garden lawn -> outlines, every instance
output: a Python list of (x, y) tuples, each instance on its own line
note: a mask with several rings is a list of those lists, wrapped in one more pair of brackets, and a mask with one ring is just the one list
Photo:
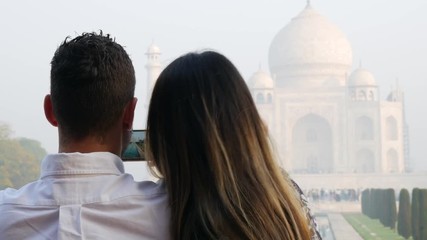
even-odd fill
[(404, 238), (398, 234), (398, 233), (391, 229), (382, 225), (378, 219), (372, 219), (367, 216), (360, 213), (343, 213), (344, 218), (346, 219), (359, 234), (363, 239), (368, 240), (404, 240)]

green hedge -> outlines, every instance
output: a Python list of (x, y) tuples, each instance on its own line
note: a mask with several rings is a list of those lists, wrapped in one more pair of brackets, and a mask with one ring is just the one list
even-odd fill
[(399, 196), (399, 204), (398, 221), (398, 225), (397, 229), (399, 234), (405, 238), (407, 239), (412, 235), (411, 216), (411, 206), (409, 192), (407, 189), (401, 189)]
[(423, 189), (421, 190), (420, 191), (420, 203), (419, 207), (420, 215), (420, 221), (419, 225), (420, 233), (420, 239), (427, 239), (427, 189)]
[(420, 240), (420, 230), (419, 226), (420, 222), (420, 211), (419, 213), (420, 205), (419, 201), (420, 199), (420, 189), (416, 188), (414, 188), (412, 192), (412, 203), (411, 210), (412, 216), (411, 214), (412, 222), (412, 235), (414, 240)]
[(378, 219), (383, 225), (388, 227), (392, 229), (395, 229), (397, 217), (396, 202), (394, 189), (370, 189), (362, 192), (362, 213), (368, 216), (373, 219)]

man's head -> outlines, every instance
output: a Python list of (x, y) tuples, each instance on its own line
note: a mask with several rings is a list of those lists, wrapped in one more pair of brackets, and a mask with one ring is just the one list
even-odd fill
[[(134, 69), (131, 60), (125, 50), (108, 35), (104, 35), (100, 33), (85, 33), (73, 39), (67, 37), (56, 51), (51, 62), (51, 94), (50, 98), (52, 111), (55, 119), (48, 119), (53, 125), (57, 125), (64, 141), (77, 141), (89, 136), (103, 137), (113, 126), (117, 126), (118, 122), (123, 116), (127, 107), (134, 100), (135, 78)], [(131, 115), (133, 121), (133, 109)]]

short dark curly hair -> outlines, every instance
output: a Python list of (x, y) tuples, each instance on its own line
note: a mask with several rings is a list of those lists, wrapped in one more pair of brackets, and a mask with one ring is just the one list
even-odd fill
[(133, 99), (135, 86), (135, 73), (131, 59), (122, 46), (115, 42), (108, 34), (104, 35), (101, 30), (100, 33), (85, 33), (73, 39), (67, 37), (56, 51), (51, 62), (51, 95), (53, 110), (64, 137), (70, 137), (74, 139), (80, 139), (89, 135), (95, 135), (100, 136), (114, 124), (122, 114), (127, 103)]

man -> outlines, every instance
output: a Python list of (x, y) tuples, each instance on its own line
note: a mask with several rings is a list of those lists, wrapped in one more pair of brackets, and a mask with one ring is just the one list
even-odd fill
[(134, 97), (135, 79), (134, 69), (131, 60), (123, 48), (107, 35), (100, 33), (85, 33), (71, 40), (67, 38), (57, 49), (51, 62), (51, 93), (44, 98), (44, 109), (47, 120), (58, 129), (59, 139), (59, 153), (46, 156), (41, 165), (41, 175), (39, 180), (28, 184), (19, 190), (9, 189), (0, 192), (0, 239), (126, 239), (169, 239), (169, 210), (167, 206), (167, 197), (162, 183), (144, 182), (135, 182), (131, 176), (124, 173), (123, 163), (119, 156), (130, 138), (136, 102)]

